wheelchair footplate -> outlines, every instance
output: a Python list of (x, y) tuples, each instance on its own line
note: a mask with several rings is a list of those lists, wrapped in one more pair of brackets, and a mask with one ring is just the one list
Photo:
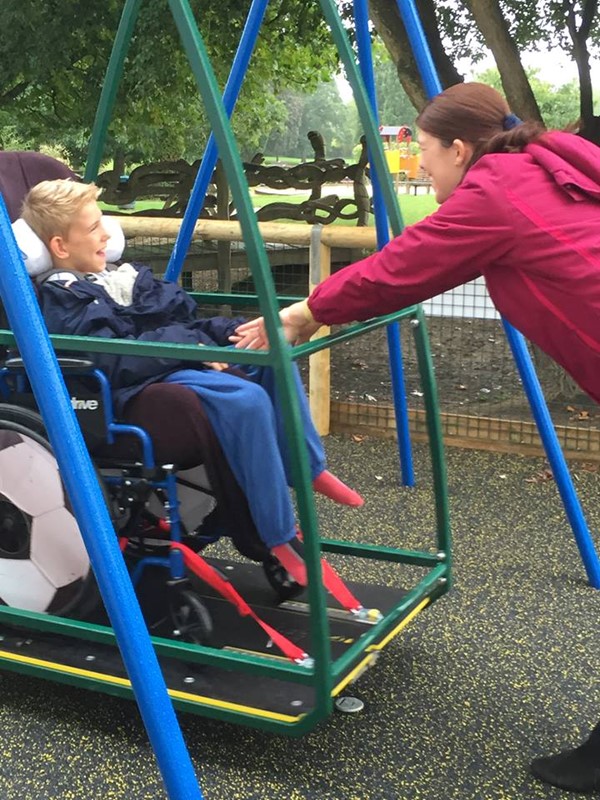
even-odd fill
[[(139, 588), (140, 602), (155, 644), (169, 694), (175, 706), (183, 710), (220, 718), (268, 727), (270, 721), (276, 726), (292, 729), (314, 706), (316, 693), (314, 684), (276, 677), (253, 670), (223, 665), (207, 656), (207, 663), (200, 663), (202, 648), (167, 638), (165, 617), (166, 591), (164, 577), (153, 577), (150, 573)], [(43, 623), (44, 618), (57, 620), (59, 630), (61, 619), (34, 615), (43, 631), (19, 627), (18, 618), (6, 625), (3, 614), (0, 623), (0, 667), (122, 696), (134, 696), (112, 632), (100, 615), (84, 623), (67, 620), (75, 635), (51, 631)], [(431, 591), (407, 606), (406, 613), (371, 639), (363, 649), (354, 647), (364, 634), (374, 632), (375, 619), (361, 618), (343, 609), (329, 595), (327, 611), (332, 663), (341, 658), (345, 667), (333, 671), (332, 696), (336, 696), (376, 660), (379, 654), (410, 620), (439, 594), (439, 587), (432, 584)], [(227, 577), (261, 619), (308, 654), (312, 655), (309, 608), (306, 590), (292, 599), (278, 605), (273, 590), (267, 583), (261, 565), (216, 559), (206, 559)], [(249, 616), (241, 616), (231, 603), (201, 582), (192, 578), (191, 587), (212, 618), (211, 652), (233, 653), (243, 657), (260, 657), (283, 665), (291, 663), (275, 646), (268, 634)], [(366, 607), (380, 610), (384, 615), (401, 605), (407, 590), (348, 582), (349, 587)], [(353, 657), (342, 659), (354, 646)]]

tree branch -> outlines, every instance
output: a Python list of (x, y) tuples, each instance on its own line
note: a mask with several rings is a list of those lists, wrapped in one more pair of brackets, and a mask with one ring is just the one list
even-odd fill
[(579, 31), (581, 36), (582, 36), (586, 39), (590, 36), (591, 27), (598, 9), (598, 0), (584, 0), (582, 12), (582, 22)]
[[(419, 110), (426, 104), (427, 97), (397, 5), (389, 0), (370, 0), (371, 16), (374, 26), (389, 52), (396, 67), (400, 81), (414, 107)], [(436, 19), (433, 0), (418, 0), (419, 13), (437, 71), (443, 88), (461, 82), (462, 78), (445, 52)]]
[(9, 104), (23, 94), (29, 86), (29, 82), (22, 81), (0, 95), (0, 106), (4, 105)]
[(504, 91), (511, 108), (524, 119), (542, 121), (541, 114), (521, 61), (518, 48), (510, 33), (507, 23), (502, 13), (498, 0), (466, 0), (467, 5), (471, 11), (488, 47), (493, 53), (500, 75)]
[(584, 3), (581, 26), (577, 29), (575, 10), (573, 4), (564, 0), (563, 5), (566, 15), (567, 28), (573, 44), (572, 52), (577, 66), (580, 86), (580, 100), (581, 134), (594, 141), (598, 135), (598, 119), (593, 116), (593, 92), (591, 76), (589, 51), (587, 43), (592, 22), (598, 6), (598, 0), (589, 0)]

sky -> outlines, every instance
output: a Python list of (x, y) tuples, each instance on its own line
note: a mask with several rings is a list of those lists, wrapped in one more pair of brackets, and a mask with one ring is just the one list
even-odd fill
[[(562, 50), (555, 50), (544, 53), (526, 53), (522, 54), (522, 60), (526, 68), (532, 67), (538, 69), (540, 78), (550, 82), (556, 86), (560, 86), (578, 78), (575, 62), (569, 59), (567, 55)], [(474, 78), (476, 74), (480, 73), (486, 69), (496, 65), (491, 54), (471, 68), (469, 62), (460, 62), (457, 69), (469, 80)], [(343, 78), (338, 78), (337, 82), (342, 98), (345, 102), (352, 98), (352, 92), (350, 86)], [(600, 60), (596, 60), (592, 65), (592, 81), (595, 92), (600, 90)]]
[[(535, 68), (539, 70), (540, 78), (558, 86), (578, 79), (576, 64), (561, 50), (554, 50), (543, 53), (535, 52), (522, 54), (522, 62), (526, 68)], [(478, 73), (487, 68), (495, 66), (494, 58), (490, 54), (487, 58), (477, 64), (474, 68), (470, 69), (468, 62), (460, 65), (459, 70), (469, 78), (473, 78), (473, 72)], [(597, 88), (600, 82), (600, 61), (592, 62), (592, 80)]]

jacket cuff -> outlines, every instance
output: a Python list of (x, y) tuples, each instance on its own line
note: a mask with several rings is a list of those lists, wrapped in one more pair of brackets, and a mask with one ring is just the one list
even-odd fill
[(314, 316), (309, 306), (309, 298), (304, 300), (300, 304), (302, 313), (305, 321), (311, 323), (316, 321)]

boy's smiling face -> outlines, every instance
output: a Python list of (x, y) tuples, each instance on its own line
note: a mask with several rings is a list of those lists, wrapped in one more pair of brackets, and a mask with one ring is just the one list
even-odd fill
[(55, 236), (50, 240), (49, 245), (55, 267), (61, 269), (68, 269), (84, 273), (98, 273), (104, 271), (106, 264), (106, 245), (109, 237), (102, 224), (102, 214), (96, 202), (92, 201), (83, 205), (79, 212), (74, 216), (65, 236)]

